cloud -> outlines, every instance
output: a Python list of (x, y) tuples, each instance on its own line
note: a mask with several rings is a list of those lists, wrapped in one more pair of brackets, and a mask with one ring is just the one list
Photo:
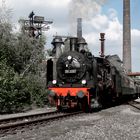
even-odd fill
[(104, 2), (104, 0), (100, 0), (100, 2), (96, 0), (71, 0), (71, 1), (68, 7), (69, 9), (69, 14), (70, 30), (72, 35), (73, 33), (76, 29), (75, 26), (76, 28), (75, 20), (76, 22), (76, 19), (80, 17), (81, 18), (82, 18), (87, 21), (89, 20), (89, 22), (92, 18), (94, 16), (101, 12), (101, 6)]
[(100, 15), (95, 16), (91, 21), (91, 25), (94, 29), (98, 31), (99, 30), (107, 27), (108, 23), (108, 19), (107, 16), (103, 15), (100, 14)]
[(105, 29), (106, 37), (106, 39), (113, 43), (114, 42), (115, 43), (116, 41), (116, 45), (120, 46), (120, 44), (122, 47), (122, 43), (121, 45), (120, 43), (121, 39), (122, 41), (122, 26), (119, 22), (117, 17), (115, 20), (109, 20), (108, 27), (109, 28)]
[(12, 6), (13, 7), (17, 7), (15, 6), (22, 7), (26, 6), (25, 7), (27, 6), (34, 7), (38, 6), (39, 7), (43, 6), (50, 7), (56, 7), (56, 8), (60, 7), (62, 7), (60, 8), (65, 7), (69, 4), (70, 0), (61, 0), (61, 3), (60, 0), (26, 0), (22, 1), (16, 0), (11, 0), (9, 1), (7, 0), (7, 4)]
[[(99, 3), (98, 4), (96, 0), (71, 0), (69, 7), (69, 16), (71, 21), (76, 20), (74, 19), (80, 17), (86, 19), (91, 19), (92, 16), (97, 14), (99, 11), (100, 13), (101, 7)], [(101, 1), (103, 0), (99, 0)]]
[[(105, 42), (105, 46), (106, 54), (112, 54), (116, 53), (117, 54), (121, 57), (122, 51), (121, 53), (122, 39), (122, 26), (119, 21), (117, 17), (115, 15), (111, 16), (112, 17), (102, 14), (98, 14), (89, 21), (87, 23), (88, 29), (90, 25), (90, 27), (89, 31), (85, 34), (85, 38), (86, 38), (89, 45), (91, 52), (93, 49), (93, 53), (96, 53), (96, 55), (99, 55), (100, 49), (100, 43), (99, 39), (100, 37), (100, 33), (103, 32), (105, 33), (105, 37), (106, 41)], [(115, 48), (115, 52), (114, 50)]]
[[(100, 48), (100, 40), (99, 42), (100, 35), (98, 35), (102, 32), (106, 33), (105, 34), (105, 54), (108, 55), (117, 54), (122, 60), (122, 56), (123, 36), (123, 31), (122, 33), (123, 28), (122, 24), (119, 21), (117, 16), (117, 12), (113, 9), (109, 10), (108, 15), (100, 14), (97, 15), (93, 17), (90, 21), (86, 22), (86, 25), (83, 26), (88, 28), (86, 28), (87, 30), (85, 35), (84, 33), (84, 36), (86, 39), (89, 45), (90, 50), (91, 50), (94, 55), (99, 56)], [(136, 29), (131, 29), (131, 46), (132, 56), (132, 70), (135, 71), (139, 71), (140, 69), (140, 65), (137, 64), (140, 62), (139, 51), (139, 46), (140, 30)], [(110, 12), (112, 11), (113, 13)]]
[[(23, 17), (28, 18), (28, 14), (33, 10), (38, 15), (44, 16), (46, 19), (50, 18), (54, 22), (51, 26), (50, 30), (46, 32), (47, 38), (47, 47), (50, 46), (52, 35), (58, 34), (63, 35), (68, 35), (69, 33), (72, 35), (76, 35), (76, 18), (79, 17), (83, 17), (83, 36), (85, 37), (90, 49), (93, 53), (94, 55), (99, 56), (100, 48), (100, 43), (99, 39), (100, 37), (100, 33), (102, 32), (106, 33), (105, 38), (105, 51), (106, 55), (118, 54), (122, 59), (122, 25), (119, 20), (118, 17), (118, 12), (114, 9), (108, 9), (107, 14), (102, 13), (102, 5), (103, 3), (104, 5), (104, 0), (101, 0), (100, 4), (98, 0), (46, 0), (21, 0), (23, 1), (15, 0), (7, 0), (8, 5), (12, 8), (13, 8), (13, 13), (14, 23), (16, 20), (17, 22), (20, 17)], [(132, 29), (131, 32), (132, 38), (131, 42), (132, 46), (132, 58), (133, 70), (135, 71), (139, 71), (140, 69), (140, 65), (137, 64), (140, 62), (139, 51), (139, 46), (140, 30), (136, 29)]]
[(20, 18), (24, 18), (28, 19), (28, 16), (31, 11), (35, 11), (33, 12), (37, 15), (44, 16), (46, 20), (49, 19), (53, 20), (53, 21), (59, 25), (61, 24), (61, 26), (67, 23), (68, 23), (68, 5), (70, 0), (61, 0), (61, 3), (60, 0), (20, 0), (22, 1), (16, 0), (7, 0), (6, 2), (8, 6), (8, 7), (12, 8), (13, 12), (13, 22), (17, 22)]
[(132, 37), (131, 42), (131, 47), (132, 45), (131, 49), (132, 53), (131, 52), (132, 57), (132, 61), (133, 71), (140, 71), (140, 65), (138, 65), (140, 61), (140, 57), (139, 53), (140, 55), (140, 51), (139, 47), (140, 41), (139, 42), (140, 38), (140, 30), (136, 29), (132, 29), (131, 32)]
[(108, 10), (108, 15), (110, 19), (117, 19), (115, 18), (119, 15), (117, 15), (117, 11), (115, 9), (111, 8)]
[(38, 6), (45, 5), (53, 7), (58, 7), (56, 8), (61, 7), (61, 8), (67, 6), (69, 4), (70, 0), (61, 0), (61, 3), (60, 0), (50, 0), (52, 1), (44, 0), (30, 0), (32, 6)]

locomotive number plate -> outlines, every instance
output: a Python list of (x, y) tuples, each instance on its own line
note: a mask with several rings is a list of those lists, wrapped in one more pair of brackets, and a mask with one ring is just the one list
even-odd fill
[(66, 75), (68, 73), (76, 73), (76, 69), (72, 69), (74, 70), (65, 70)]

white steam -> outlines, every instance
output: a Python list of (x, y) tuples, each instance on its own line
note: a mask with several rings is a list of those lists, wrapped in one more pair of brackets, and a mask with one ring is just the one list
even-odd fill
[(71, 0), (70, 4), (69, 5), (69, 18), (70, 26), (70, 30), (72, 33), (76, 31), (76, 19), (79, 18), (83, 18), (84, 22), (86, 20), (90, 20), (96, 15), (101, 12), (101, 6), (107, 1), (105, 0)]

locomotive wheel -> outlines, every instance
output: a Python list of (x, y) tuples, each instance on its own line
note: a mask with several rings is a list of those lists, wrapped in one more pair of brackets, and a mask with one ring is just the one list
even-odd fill
[(82, 104), (79, 100), (78, 102), (77, 109), (80, 110), (82, 110)]
[(103, 96), (102, 98), (103, 94), (102, 90), (99, 90), (98, 86), (95, 91), (91, 91), (90, 94), (91, 94), (90, 97), (90, 108), (89, 106), (90, 110), (94, 111), (98, 111), (102, 109), (103, 105)]
[(90, 112), (90, 108), (88, 104), (88, 100), (87, 97), (84, 97), (83, 101), (82, 110), (87, 113)]
[(89, 112), (89, 109), (87, 97), (85, 97), (81, 99), (78, 99), (78, 110), (82, 110), (84, 112)]
[(57, 110), (60, 112), (62, 112), (62, 107), (61, 106), (57, 106)]

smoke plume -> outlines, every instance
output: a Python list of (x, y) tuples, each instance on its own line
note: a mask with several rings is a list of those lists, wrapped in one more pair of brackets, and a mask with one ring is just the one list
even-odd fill
[(76, 28), (75, 30), (76, 24), (76, 19), (79, 18), (83, 18), (83, 21), (92, 19), (92, 17), (99, 13), (100, 13), (101, 9), (101, 6), (108, 0), (71, 0), (70, 4), (69, 5), (69, 15), (70, 29), (70, 33), (71, 31), (73, 35), (73, 30), (75, 33)]

